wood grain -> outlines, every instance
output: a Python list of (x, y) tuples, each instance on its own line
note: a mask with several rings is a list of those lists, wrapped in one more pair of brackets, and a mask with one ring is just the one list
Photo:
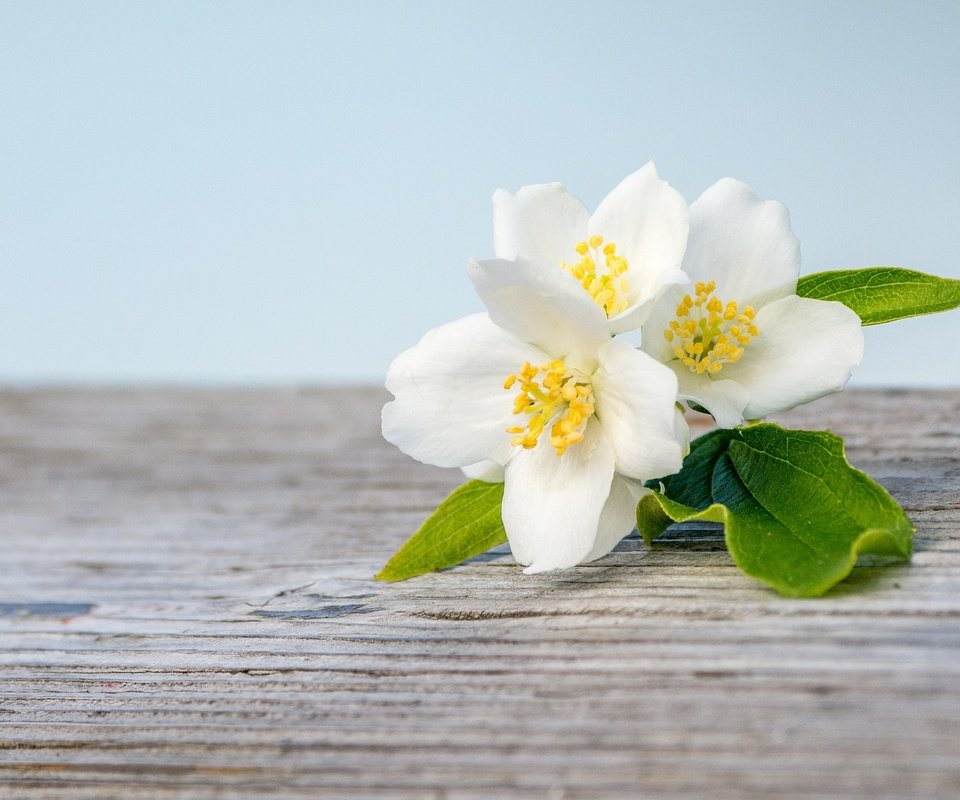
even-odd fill
[(715, 529), (701, 525), (670, 533), (650, 550), (633, 537), (600, 562), (565, 572), (523, 577), (504, 549), (447, 572), (392, 585), (373, 583), (371, 575), (459, 480), (458, 474), (415, 464), (379, 439), (378, 413), (385, 395), (374, 389), (0, 391), (0, 798), (155, 798), (551, 798), (957, 798), (960, 789), (960, 392), (862, 391), (825, 399), (782, 418), (793, 426), (829, 429), (847, 438), (849, 458), (889, 488), (918, 526), (912, 565), (861, 569), (822, 600), (787, 600), (735, 570)]

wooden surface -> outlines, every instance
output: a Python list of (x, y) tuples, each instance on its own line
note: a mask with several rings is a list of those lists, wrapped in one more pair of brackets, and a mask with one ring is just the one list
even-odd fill
[(854, 392), (823, 400), (782, 418), (796, 426), (829, 428), (847, 438), (849, 458), (888, 487), (919, 527), (912, 565), (864, 569), (821, 600), (785, 600), (736, 571), (716, 531), (702, 526), (670, 534), (650, 551), (632, 537), (607, 558), (576, 570), (527, 577), (503, 551), (444, 573), (390, 586), (369, 577), (458, 481), (458, 474), (415, 464), (379, 439), (380, 390), (0, 391), (0, 798), (428, 798), (450, 800), (473, 798), (957, 798), (960, 785), (960, 392)]

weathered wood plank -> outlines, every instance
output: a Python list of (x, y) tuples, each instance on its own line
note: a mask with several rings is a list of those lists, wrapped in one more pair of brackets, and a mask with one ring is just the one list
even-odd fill
[(376, 584), (370, 576), (460, 478), (455, 474), (412, 463), (378, 438), (379, 390), (345, 388), (300, 390), (56, 390), (0, 392), (0, 534), (4, 555), (0, 583), (0, 798), (529, 798), (742, 797), (949, 798), (960, 796), (960, 431), (960, 392), (851, 392), (785, 415), (791, 425), (828, 428), (846, 437), (849, 457), (892, 490), (917, 523), (916, 556), (909, 567), (858, 568), (850, 579), (820, 601), (786, 600), (736, 572), (715, 529), (696, 525), (668, 535), (651, 550), (630, 538), (605, 560), (563, 573), (523, 577), (504, 549), (447, 572), (393, 585)]

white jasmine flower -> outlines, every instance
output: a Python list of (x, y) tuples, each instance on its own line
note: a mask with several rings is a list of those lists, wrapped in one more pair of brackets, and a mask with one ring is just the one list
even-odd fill
[(788, 212), (779, 202), (761, 200), (745, 185), (727, 177), (710, 188), (690, 207), (690, 228), (683, 268), (695, 283), (693, 292), (671, 287), (658, 302), (642, 332), (643, 349), (672, 368), (679, 378), (679, 396), (708, 410), (722, 427), (732, 427), (748, 419), (757, 419), (841, 390), (862, 358), (864, 342), (859, 317), (843, 304), (798, 297), (796, 291), (800, 265), (799, 242), (791, 230)]
[(639, 328), (646, 319), (653, 304), (667, 285), (688, 282), (680, 268), (687, 236), (688, 212), (684, 198), (659, 176), (652, 161), (619, 183), (591, 216), (580, 199), (570, 194), (560, 183), (528, 185), (514, 194), (502, 189), (494, 194), (494, 245), (497, 258), (513, 261), (519, 258), (541, 261), (555, 268), (555, 279), (578, 283), (607, 315), (611, 334)]
[(491, 313), (470, 316), (428, 332), (416, 346), (401, 354), (391, 365), (385, 385), (395, 398), (383, 408), (383, 436), (415, 459), (438, 466), (467, 468), (468, 474), (505, 481), (502, 518), (515, 559), (533, 572), (562, 568), (601, 557), (633, 529), (641, 481), (678, 471), (687, 448), (688, 431), (675, 406), (677, 382), (673, 372), (624, 341), (611, 339), (604, 312), (574, 281), (557, 283), (552, 275), (555, 264), (522, 259), (471, 264), (471, 275)]

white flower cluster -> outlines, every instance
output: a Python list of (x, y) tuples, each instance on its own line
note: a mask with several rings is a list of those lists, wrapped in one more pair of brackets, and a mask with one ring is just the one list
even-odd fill
[[(709, 411), (721, 426), (730, 427), (842, 390), (863, 354), (860, 318), (843, 304), (797, 297), (800, 251), (784, 205), (759, 199), (747, 186), (728, 178), (710, 187), (691, 207), (649, 164), (620, 183), (592, 214), (559, 183), (527, 186), (515, 194), (500, 189), (493, 197), (495, 259), (470, 261), (469, 274), (487, 310), (435, 329), (392, 362), (385, 386), (395, 397), (382, 411), (383, 436), (417, 460), (438, 466), (463, 468), (468, 476), (505, 483), (501, 517), (515, 558), (531, 572), (563, 568), (604, 556), (634, 527), (635, 509), (644, 481), (678, 472), (690, 443), (679, 400)], [(618, 334), (641, 330), (640, 350)]]

